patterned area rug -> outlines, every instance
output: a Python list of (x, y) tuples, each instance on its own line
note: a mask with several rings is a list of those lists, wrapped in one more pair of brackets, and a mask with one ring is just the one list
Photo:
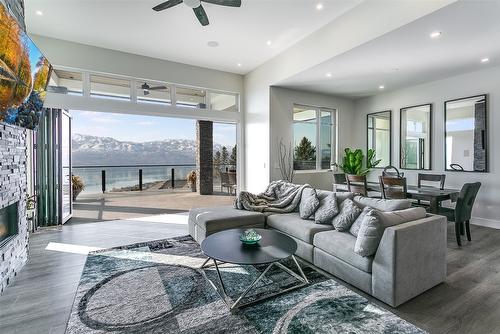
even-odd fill
[[(363, 297), (307, 266), (302, 267), (311, 284), (307, 286), (241, 309), (232, 313), (201, 273), (199, 268), (205, 259), (197, 243), (190, 236), (131, 245), (90, 253), (84, 268), (67, 328), (65, 333), (232, 333), (423, 333), (425, 332), (393, 314), (370, 303)], [(265, 267), (224, 265), (220, 267), (228, 295), (235, 300)], [(271, 269), (249, 296), (249, 300), (267, 294), (278, 292), (296, 283), (295, 278), (279, 269)], [(213, 268), (205, 269), (207, 276), (216, 281), (216, 274)], [(290, 263), (283, 263), (292, 269), (296, 269)]]

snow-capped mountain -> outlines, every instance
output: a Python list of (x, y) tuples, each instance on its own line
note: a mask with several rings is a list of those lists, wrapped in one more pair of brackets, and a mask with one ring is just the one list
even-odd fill
[[(77, 166), (94, 165), (123, 165), (146, 164), (195, 164), (196, 143), (194, 140), (178, 139), (170, 139), (158, 141), (144, 142), (140, 142), (121, 141), (108, 137), (102, 137), (78, 134), (73, 134), (72, 139), (73, 165)], [(222, 149), (222, 145), (214, 144), (214, 152)], [(227, 147), (230, 153), (231, 147)]]

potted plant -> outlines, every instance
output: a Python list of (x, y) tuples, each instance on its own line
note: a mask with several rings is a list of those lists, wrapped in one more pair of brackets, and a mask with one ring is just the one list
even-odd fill
[(342, 170), (345, 174), (356, 175), (366, 175), (371, 169), (375, 167), (379, 164), (381, 160), (375, 160), (375, 150), (369, 149), (367, 153), (366, 167), (363, 166), (364, 159), (364, 155), (362, 149), (357, 149), (353, 150), (349, 148), (344, 149), (345, 155), (343, 159), (343, 163), (341, 165), (335, 164), (334, 165)]
[(192, 192), (196, 192), (197, 191), (196, 184), (197, 178), (197, 174), (195, 170), (193, 170), (189, 172), (187, 176), (187, 182), (188, 184), (191, 188)]
[(78, 195), (85, 189), (85, 185), (82, 178), (80, 176), (76, 175), (72, 175), (72, 185), (73, 201), (75, 201)]

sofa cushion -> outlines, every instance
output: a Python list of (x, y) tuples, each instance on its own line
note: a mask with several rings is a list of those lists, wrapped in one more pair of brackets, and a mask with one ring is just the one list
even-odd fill
[(341, 232), (349, 230), (349, 229), (358, 216), (361, 214), (362, 210), (350, 199), (345, 199), (340, 206), (340, 213), (332, 220), (332, 224), (337, 230)]
[(364, 217), (361, 224), (356, 240), (354, 251), (361, 256), (371, 256), (376, 253), (384, 232), (386, 228), (392, 226), (416, 220), (421, 219), (426, 217), (426, 212), (424, 208), (418, 207), (404, 210), (389, 212), (382, 212), (371, 208)]
[(327, 253), (338, 258), (347, 263), (367, 273), (371, 273), (372, 267), (373, 257), (364, 257), (357, 254), (354, 251), (356, 241), (356, 237), (347, 232), (341, 232), (333, 230), (333, 231), (320, 232), (315, 235), (313, 245)]
[(287, 214), (280, 214), (269, 216), (267, 219), (267, 226), (278, 230), (303, 241), (312, 244), (314, 235), (319, 232), (323, 231), (332, 230), (334, 226), (319, 224), (315, 224), (314, 221), (305, 220), (301, 219), (297, 213), (291, 213)]
[(337, 203), (336, 194), (332, 192), (332, 193), (320, 200), (320, 204), (315, 213), (314, 216), (315, 223), (320, 224), (332, 224), (332, 220), (339, 212), (338, 204)]
[(359, 215), (351, 226), (349, 230), (350, 234), (354, 235), (353, 236), (357, 237), (362, 223), (364, 218), (368, 212), (369, 212), (374, 209), (369, 207), (365, 207), (362, 211), (360, 215)]
[(305, 219), (314, 219), (314, 214), (316, 210), (320, 204), (320, 202), (317, 196), (315, 188), (305, 188), (302, 192), (299, 207), (300, 218)]
[(403, 199), (396, 199), (392, 200), (366, 197), (362, 196), (354, 196), (354, 202), (362, 209), (367, 206), (376, 209), (380, 211), (391, 211), (407, 209), (411, 207), (411, 200)]
[(199, 208), (191, 209), (189, 213), (189, 218), (190, 224), (196, 224), (203, 228), (207, 233), (210, 232), (220, 231), (233, 228), (238, 228), (253, 225), (260, 224), (264, 225), (265, 221), (265, 217), (263, 213), (243, 210), (239, 210), (229, 206), (222, 206), (224, 207)]

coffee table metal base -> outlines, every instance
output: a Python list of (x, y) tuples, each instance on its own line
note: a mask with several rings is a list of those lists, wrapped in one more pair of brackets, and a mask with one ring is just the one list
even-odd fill
[[(216, 291), (224, 302), (229, 308), (232, 311), (236, 309), (254, 304), (285, 293), (302, 287), (310, 283), (309, 282), (294, 255), (291, 256), (291, 257), (298, 270), (300, 275), (296, 273), (278, 261), (270, 263), (265, 269), (246, 289), (234, 302), (228, 297), (219, 267), (218, 263), (215, 259), (209, 258), (201, 265), (200, 270), (211, 266), (215, 266), (220, 288), (207, 276), (203, 269), (202, 273), (205, 278)], [(273, 266), (276, 266), (289, 274), (298, 280), (299, 283), (286, 289), (251, 301), (252, 302), (242, 303), (243, 298), (248, 294)], [(208, 264), (211, 260), (214, 264)]]

